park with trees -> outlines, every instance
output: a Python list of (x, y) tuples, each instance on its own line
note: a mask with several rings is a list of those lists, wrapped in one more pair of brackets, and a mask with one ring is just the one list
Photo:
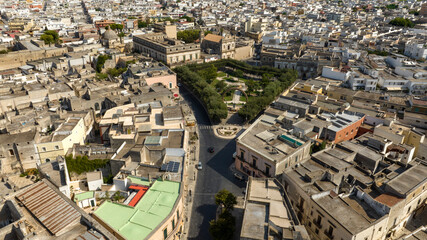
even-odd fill
[(263, 67), (253, 66), (240, 61), (229, 59), (224, 59), (208, 63), (187, 65), (178, 67), (173, 70), (177, 73), (178, 80), (185, 84), (194, 95), (199, 98), (204, 105), (212, 121), (217, 122), (228, 117), (228, 110), (226, 101), (230, 99), (230, 82), (242, 82), (246, 87), (245, 93), (248, 97), (247, 101), (243, 95), (240, 100), (247, 102), (239, 109), (238, 114), (244, 121), (249, 121), (253, 119), (271, 103), (276, 99), (279, 94), (292, 85), (297, 78), (297, 71), (289, 69), (281, 69), (264, 66)]

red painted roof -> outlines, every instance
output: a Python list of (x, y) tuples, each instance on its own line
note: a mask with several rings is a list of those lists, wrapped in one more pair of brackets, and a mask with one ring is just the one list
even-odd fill
[(138, 192), (135, 196), (130, 202), (128, 205), (132, 207), (136, 207), (135, 206), (143, 196), (146, 192), (148, 189), (149, 188), (145, 186), (131, 185), (129, 188), (129, 189), (138, 190)]

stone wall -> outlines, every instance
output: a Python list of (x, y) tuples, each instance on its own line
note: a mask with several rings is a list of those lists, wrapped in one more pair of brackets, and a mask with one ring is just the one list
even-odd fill
[(25, 50), (10, 52), (7, 54), (0, 54), (0, 71), (3, 70), (15, 68), (25, 65), (29, 61), (33, 61), (45, 58), (59, 56), (63, 54), (68, 52), (66, 48), (54, 48), (50, 49), (44, 49), (35, 51)]

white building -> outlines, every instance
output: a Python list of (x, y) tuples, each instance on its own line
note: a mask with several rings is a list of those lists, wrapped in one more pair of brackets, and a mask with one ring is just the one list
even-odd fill
[(93, 191), (88, 191), (90, 192), (85, 192), (77, 194), (74, 196), (74, 200), (80, 208), (93, 207), (97, 206), (96, 205), (96, 202), (95, 195)]
[(287, 35), (287, 33), (283, 31), (271, 31), (273, 32), (266, 33), (262, 38), (263, 46), (271, 46), (273, 47), (281, 44), (285, 42), (284, 41)]
[(412, 67), (416, 65), (416, 63), (412, 61), (409, 61), (405, 56), (397, 54), (393, 54), (393, 55), (387, 57), (385, 61), (389, 66), (393, 68), (406, 66), (407, 67)]
[(328, 78), (336, 80), (346, 81), (348, 80), (350, 76), (350, 72), (341, 72), (339, 69), (327, 66), (324, 66), (322, 70), (322, 77)]
[(92, 172), (86, 173), (87, 182), (89, 191), (92, 191), (101, 190), (101, 187), (103, 183), (103, 176), (101, 171), (96, 171), (98, 172)]
[(427, 57), (427, 44), (424, 43), (424, 44), (411, 41), (405, 45), (405, 47), (404, 54), (414, 59), (426, 59)]
[(376, 87), (378, 83), (378, 79), (377, 78), (373, 78), (369, 75), (363, 73), (359, 71), (353, 71), (348, 79), (347, 83), (352, 90), (357, 90), (362, 89), (366, 91), (372, 91), (376, 90)]
[(409, 91), (410, 94), (415, 95), (425, 96), (427, 93), (427, 79), (425, 78), (423, 79), (412, 79), (409, 81), (408, 82), (407, 87)]
[(417, 95), (425, 95), (427, 91), (427, 70), (421, 69), (423, 68), (402, 67), (398, 67), (393, 71), (397, 74), (409, 80), (406, 84), (405, 86), (409, 91), (410, 94)]
[(380, 71), (378, 84), (383, 88), (387, 89), (389, 91), (398, 91), (407, 90), (406, 85), (408, 82), (408, 80), (389, 71), (385, 70), (386, 71)]

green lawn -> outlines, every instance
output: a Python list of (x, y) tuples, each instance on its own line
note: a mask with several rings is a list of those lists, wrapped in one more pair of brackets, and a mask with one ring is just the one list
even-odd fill
[[(245, 95), (241, 95), (240, 97), (240, 101), (242, 101), (246, 102), (246, 98)], [(248, 101), (252, 99), (253, 98), (255, 98), (255, 96), (248, 95)]]
[(229, 96), (224, 96), (224, 101), (232, 101), (233, 96), (231, 95)]

